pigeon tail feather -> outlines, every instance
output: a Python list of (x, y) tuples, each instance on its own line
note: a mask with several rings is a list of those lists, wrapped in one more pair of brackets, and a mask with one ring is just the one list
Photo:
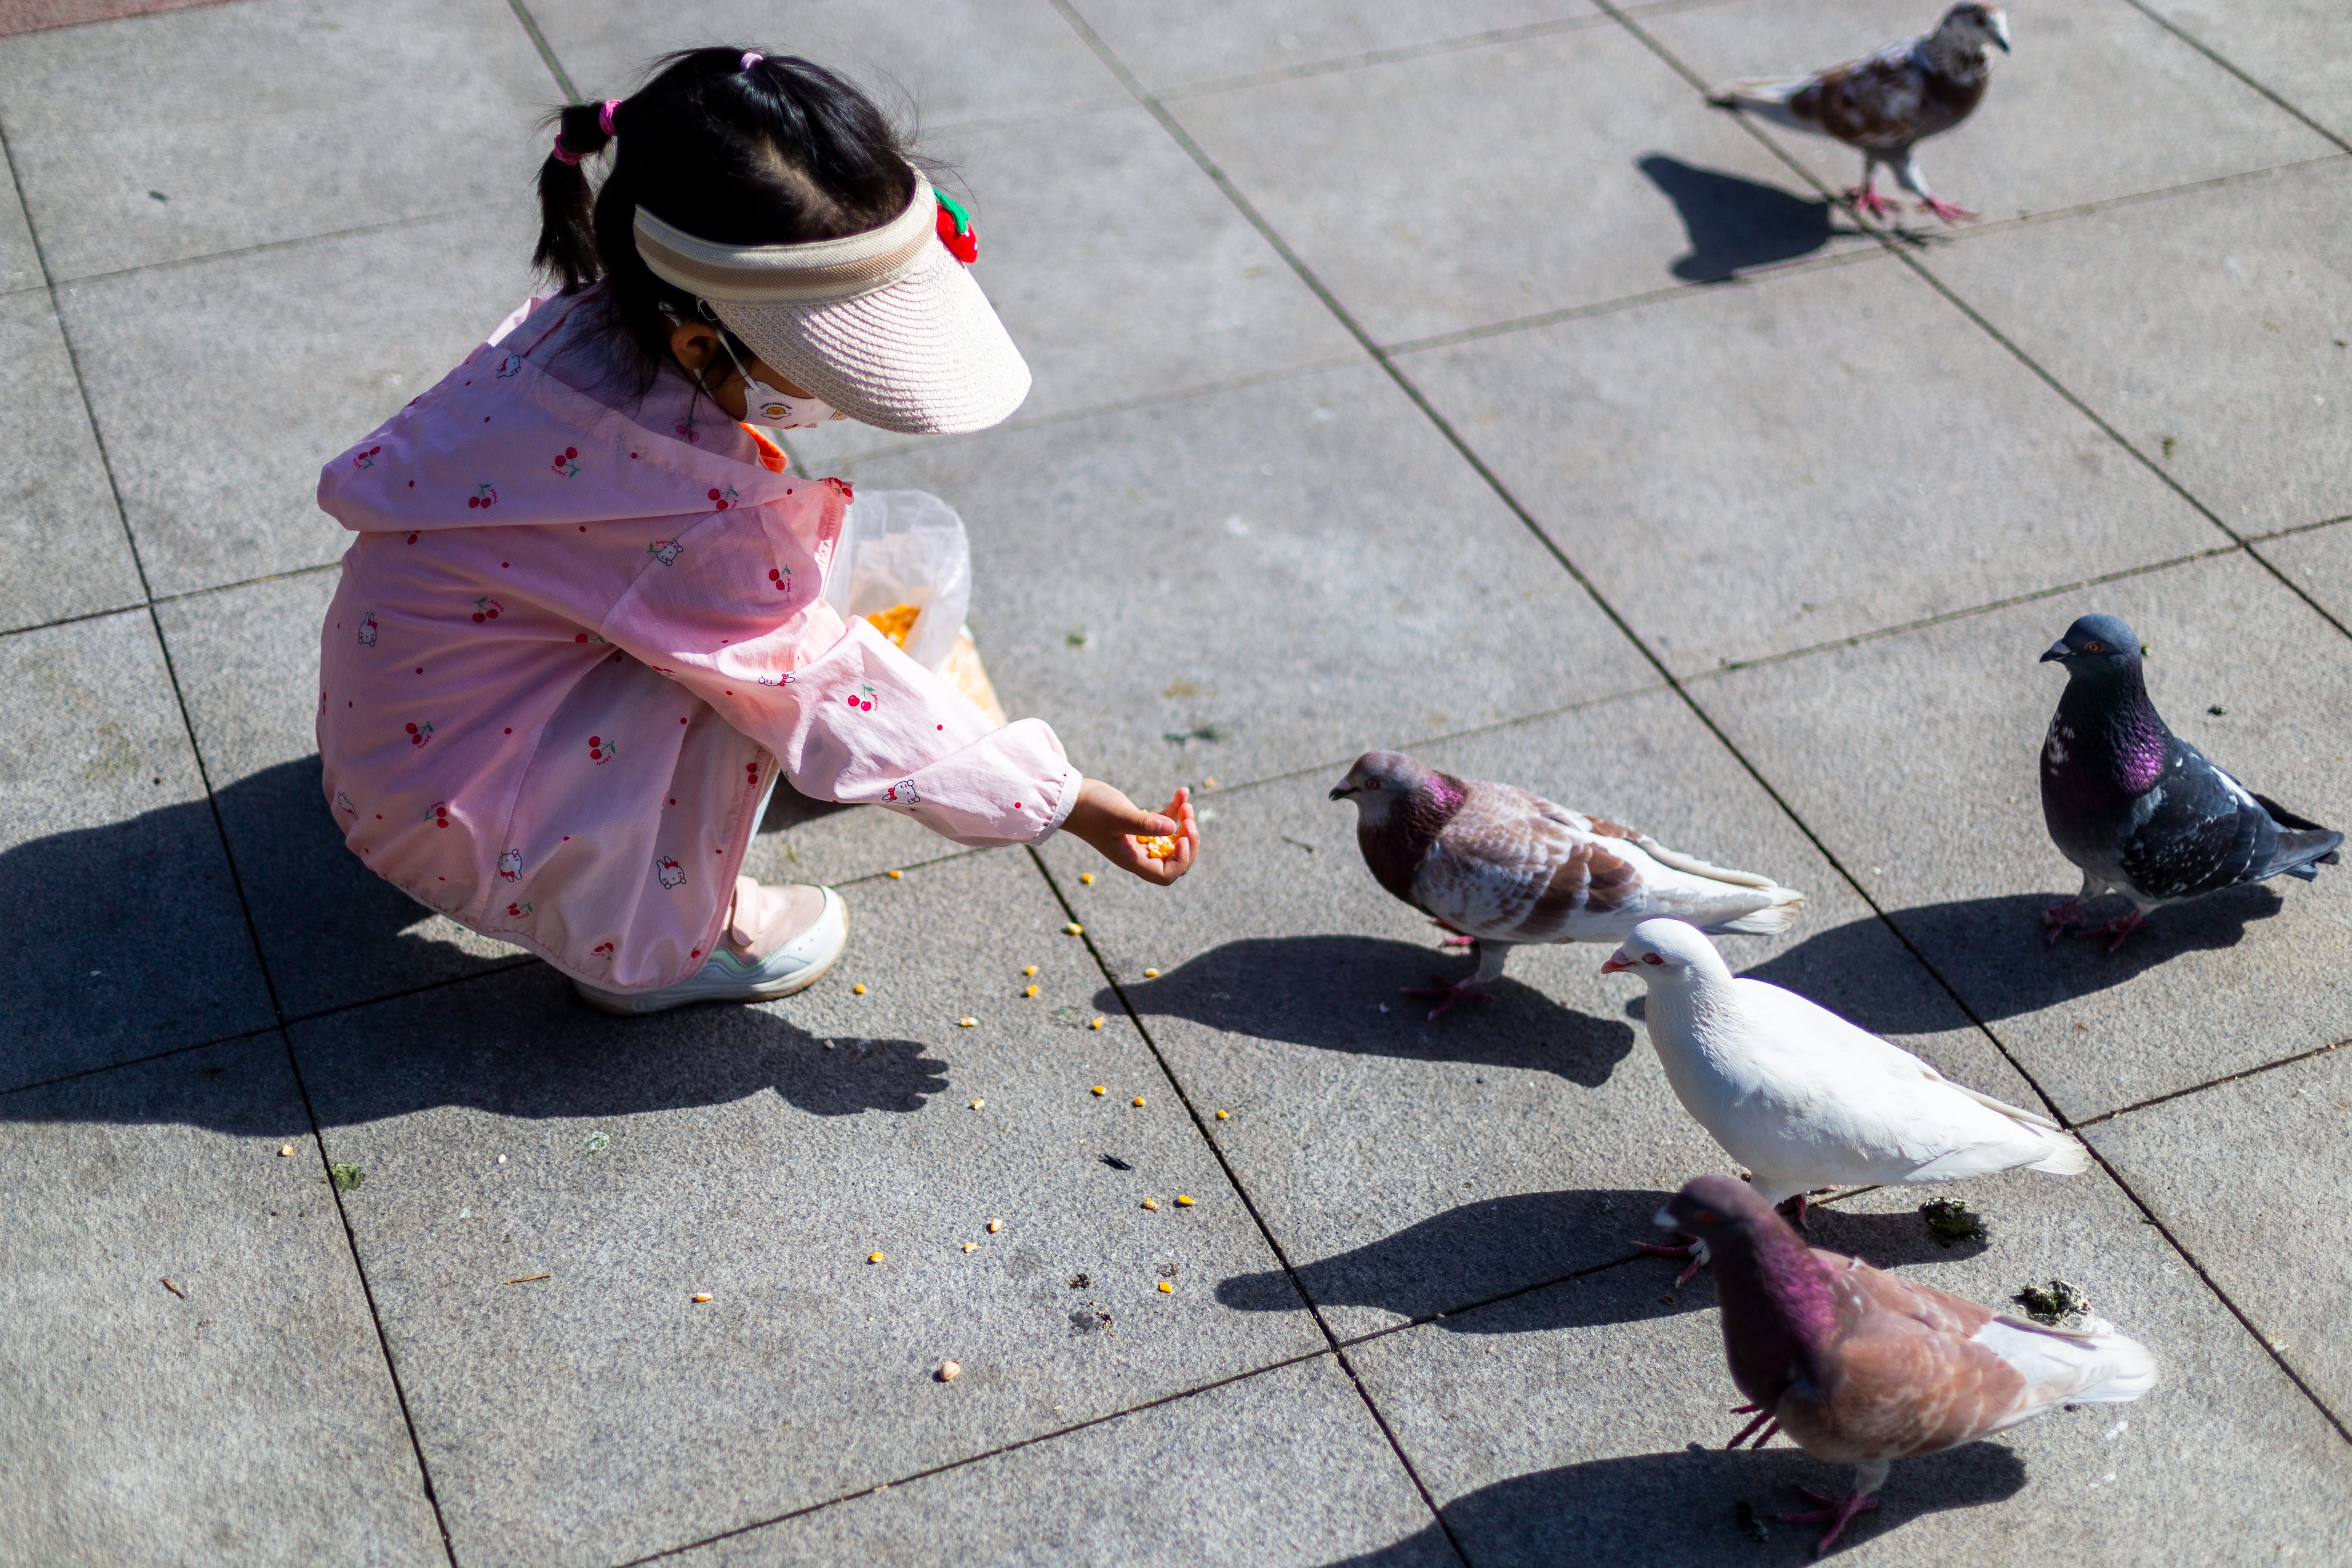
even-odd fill
[(2135, 1401), (2155, 1385), (2157, 1370), (2153, 1355), (2140, 1342), (2114, 1332), (2113, 1324), (2095, 1318), (2071, 1328), (2045, 1325), (2001, 1314), (1987, 1322), (1971, 1337), (2013, 1367), (2027, 1382), (2025, 1396), (1995, 1431), (2018, 1424), (2054, 1404), (2121, 1404)]
[[(1806, 896), (1799, 890), (1777, 887), (1765, 883), (1762, 889), (1775, 895), (1773, 902), (1765, 908), (1730, 921), (1701, 927), (1708, 932), (1768, 935), (1778, 934), (1789, 929), (1798, 917)], [(1742, 882), (1743, 886), (1755, 886), (1755, 882)]]

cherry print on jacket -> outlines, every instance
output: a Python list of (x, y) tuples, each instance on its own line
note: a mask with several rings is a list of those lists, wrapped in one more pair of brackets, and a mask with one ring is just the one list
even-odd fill
[(497, 490), (491, 483), (482, 482), (477, 484), (477, 493), (467, 499), (468, 509), (487, 508), (495, 504), (499, 499)]
[(360, 646), (372, 647), (376, 646), (380, 625), (372, 610), (364, 617), (358, 629), (357, 641)]
[(367, 469), (375, 466), (374, 460), (382, 449), (381, 445), (370, 447), (363, 451), (354, 454), (352, 460), (354, 468), (358, 469)]
[(598, 735), (593, 735), (588, 739), (589, 755), (592, 763), (600, 766), (618, 754), (616, 744)]
[(598, 944), (591, 950), (593, 955), (609, 960), (615, 952), (614, 944), (609, 941)]
[(413, 746), (422, 747), (428, 743), (434, 733), (434, 728), (431, 722), (427, 721), (420, 725), (415, 721), (405, 724), (405, 731)]
[(569, 447), (553, 459), (552, 469), (558, 475), (568, 479), (576, 476), (581, 470), (577, 458), (577, 447)]
[(436, 802), (431, 808), (430, 819), (434, 821), (438, 828), (446, 829), (450, 825), (447, 804), (444, 802)]
[(673, 889), (686, 884), (687, 877), (679, 862), (675, 858), (660, 857), (654, 861), (659, 883), (663, 888)]
[(845, 701), (852, 707), (869, 711), (873, 709), (876, 688), (870, 684), (861, 683), (858, 692), (846, 695)]
[(665, 539), (652, 542), (646, 548), (646, 552), (657, 563), (667, 566), (675, 563), (683, 552), (683, 544), (677, 541)]
[(497, 870), (501, 879), (510, 881), (519, 880), (521, 873), (522, 855), (519, 847), (511, 847), (500, 853), (497, 864)]
[(785, 565), (781, 568), (772, 568), (768, 571), (767, 575), (775, 590), (779, 592), (789, 592), (792, 585), (792, 576), (789, 565)]
[(534, 905), (526, 900), (509, 903), (506, 911), (509, 918), (520, 919), (533, 912)]
[(721, 511), (728, 510), (740, 500), (740, 492), (733, 485), (709, 489), (708, 497), (714, 504), (714, 510)]
[(478, 624), (489, 619), (497, 619), (501, 613), (503, 606), (495, 597), (481, 596), (474, 599), (475, 609), (471, 620)]

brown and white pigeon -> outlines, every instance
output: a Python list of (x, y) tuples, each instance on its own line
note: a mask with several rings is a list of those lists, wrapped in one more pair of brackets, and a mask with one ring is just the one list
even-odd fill
[(1712, 1254), (1729, 1371), (1757, 1416), (1727, 1447), (1737, 1447), (1761, 1426), (1757, 1447), (1781, 1430), (1816, 1459), (1855, 1466), (1854, 1485), (1843, 1498), (1805, 1489), (1821, 1510), (1781, 1516), (1786, 1522), (1827, 1522), (1815, 1553), (1832, 1546), (1854, 1514), (1873, 1507), (1892, 1460), (1936, 1453), (2007, 1429), (2059, 1405), (2129, 1403), (2155, 1385), (2156, 1365), (2147, 1350), (2095, 1318), (2074, 1327), (2053, 1327), (2010, 1316), (1839, 1254), (1809, 1247), (1756, 1192), (1733, 1178), (1710, 1174), (1692, 1181), (1658, 1213), (1656, 1224), (1700, 1237)]
[(1468, 980), (1405, 993), (1440, 999), (1432, 1019), (1501, 975), (1513, 945), (1622, 940), (1644, 919), (1666, 914), (1712, 931), (1772, 934), (1790, 926), (1805, 896), (1759, 875), (1724, 868), (1672, 850), (1637, 830), (1566, 809), (1521, 788), (1440, 773), (1402, 752), (1372, 751), (1360, 756), (1328, 797), (1353, 800), (1359, 808), (1358, 841), (1367, 865), (1381, 887), (1478, 946), (1479, 967)]
[(1860, 150), (1864, 159), (1864, 180), (1847, 194), (1860, 212), (1885, 217), (1892, 207), (1874, 188), (1879, 164), (1891, 166), (1899, 184), (1947, 224), (1978, 216), (1940, 198), (1927, 187), (1913, 157), (1916, 143), (1959, 125), (1980, 102), (1990, 79), (1990, 46), (2007, 53), (2011, 47), (2005, 17), (2000, 6), (1979, 0), (1960, 0), (1930, 33), (1802, 78), (1781, 81), (1745, 80), (1725, 84), (1707, 95), (1710, 105), (1752, 110), (1783, 125), (1830, 135)]

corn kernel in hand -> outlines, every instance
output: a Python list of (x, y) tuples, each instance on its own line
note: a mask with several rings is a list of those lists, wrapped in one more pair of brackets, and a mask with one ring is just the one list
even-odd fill
[(921, 612), (918, 607), (900, 603), (886, 610), (868, 614), (864, 617), (895, 645), (903, 649), (909, 635)]
[(1172, 859), (1178, 853), (1178, 840), (1171, 836), (1146, 837), (1136, 837), (1135, 841), (1141, 852), (1148, 858), (1157, 860)]

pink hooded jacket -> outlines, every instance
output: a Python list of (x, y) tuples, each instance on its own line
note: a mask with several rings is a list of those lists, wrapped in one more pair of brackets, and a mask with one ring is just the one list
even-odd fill
[(321, 471), (320, 506), (356, 534), (323, 628), (318, 734), (327, 795), (350, 847), (374, 870), (429, 907), (607, 990), (650, 990), (695, 973), (714, 947), (760, 804), (781, 764), (795, 789), (819, 799), (879, 804), (969, 847), (1032, 842), (1059, 828), (1078, 783), (1052, 729), (1034, 718), (993, 730), (967, 700), (858, 618), (845, 625), (823, 596), (850, 488), (787, 473), (782, 453), (667, 376), (644, 399), (581, 390), (550, 368), (596, 361), (599, 290), (530, 302), (446, 378)]

